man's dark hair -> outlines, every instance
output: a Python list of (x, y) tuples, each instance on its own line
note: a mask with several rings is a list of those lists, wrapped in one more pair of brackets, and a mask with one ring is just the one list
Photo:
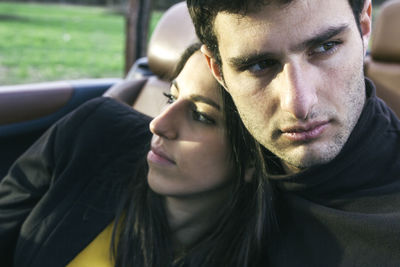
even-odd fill
[[(218, 65), (222, 64), (218, 47), (218, 42), (217, 37), (214, 31), (214, 24), (216, 16), (220, 12), (225, 12), (235, 14), (243, 15), (262, 6), (267, 5), (275, 1), (278, 1), (280, 4), (285, 5), (290, 4), (293, 0), (249, 0), (245, 1), (241, 0), (187, 0), (187, 5), (196, 30), (197, 35), (202, 43), (206, 45), (213, 55), (216, 60)], [(362, 11), (365, 0), (348, 0), (353, 12), (359, 30), (361, 33), (360, 22), (360, 15)]]

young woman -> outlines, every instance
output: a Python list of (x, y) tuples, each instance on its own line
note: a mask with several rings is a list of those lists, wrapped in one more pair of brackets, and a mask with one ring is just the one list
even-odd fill
[(260, 147), (247, 132), (242, 124), (230, 98), (209, 73), (204, 56), (199, 52), (200, 44), (189, 48), (183, 56), (176, 72), (179, 73), (172, 83), (170, 93), (166, 94), (168, 105), (163, 112), (149, 124), (153, 136), (150, 150), (147, 156), (148, 169), (144, 169), (131, 184), (125, 195), (125, 204), (119, 209), (120, 231), (116, 248), (116, 266), (196, 266), (258, 266), (266, 255), (266, 251), (261, 251), (264, 231), (270, 223), (267, 219), (273, 214), (266, 195), (263, 190), (268, 188), (262, 173), (263, 165), (257, 161), (256, 155), (260, 153)]
[[(172, 83), (170, 93), (166, 95), (168, 104), (162, 113), (151, 121), (150, 130), (153, 135), (143, 164), (137, 163), (143, 155), (143, 143), (148, 142), (148, 133), (141, 127), (148, 121), (144, 117), (112, 100), (96, 100), (86, 105), (56, 125), (35, 144), (16, 164), (0, 186), (0, 219), (5, 218), (4, 223), (0, 222), (0, 248), (14, 255), (13, 263), (3, 266), (116, 266), (121, 267), (230, 266), (261, 266), (265, 256), (265, 237), (272, 213), (269, 188), (265, 183), (260, 147), (245, 130), (230, 98), (212, 77), (200, 52), (199, 45), (194, 45), (185, 52), (176, 71), (177, 75)], [(81, 131), (72, 130), (80, 127)]]

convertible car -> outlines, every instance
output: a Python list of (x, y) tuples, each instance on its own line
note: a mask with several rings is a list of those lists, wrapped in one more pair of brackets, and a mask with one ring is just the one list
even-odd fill
[[(139, 59), (133, 66), (125, 79), (99, 79), (45, 83), (13, 86), (0, 86), (0, 179), (4, 176), (15, 159), (22, 153), (53, 123), (89, 99), (100, 96), (107, 97), (112, 97), (148, 115), (153, 116), (159, 112), (165, 101), (161, 93), (169, 89), (169, 78), (177, 60), (186, 47), (197, 40), (185, 3), (181, 2), (169, 8), (160, 20), (149, 42), (147, 57)], [(377, 84), (377, 94), (388, 103), (396, 113), (400, 116), (400, 16), (400, 0), (392, 0), (382, 6), (380, 14), (375, 21), (372, 39), (372, 45), (365, 62), (365, 73)]]

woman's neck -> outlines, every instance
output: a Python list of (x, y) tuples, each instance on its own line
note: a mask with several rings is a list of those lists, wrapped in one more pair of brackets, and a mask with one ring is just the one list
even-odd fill
[(222, 191), (218, 190), (212, 195), (209, 194), (201, 196), (191, 197), (166, 197), (166, 208), (168, 221), (171, 231), (173, 242), (176, 248), (181, 246), (186, 247), (192, 246), (197, 241), (207, 232), (214, 223), (226, 203), (227, 195), (230, 190), (225, 189)]

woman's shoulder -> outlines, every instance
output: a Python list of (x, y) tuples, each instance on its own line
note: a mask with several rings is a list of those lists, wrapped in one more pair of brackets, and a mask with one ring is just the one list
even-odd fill
[(85, 140), (100, 140), (105, 138), (108, 139), (114, 139), (127, 135), (147, 138), (150, 134), (148, 126), (151, 118), (135, 110), (131, 107), (114, 99), (107, 97), (99, 97), (88, 101), (76, 109), (60, 120), (57, 124), (58, 132), (60, 136), (63, 136), (62, 140), (74, 139), (75, 140), (82, 138)]
[[(120, 102), (114, 99), (107, 97), (98, 97), (88, 101), (66, 116), (64, 120), (69, 121), (84, 121), (89, 123), (92, 122), (100, 122), (105, 121), (109, 122), (122, 123), (127, 121), (131, 122), (133, 120), (138, 123), (147, 124), (150, 122), (151, 118), (148, 116), (137, 111), (128, 105)], [(92, 119), (99, 119), (95, 121)]]

